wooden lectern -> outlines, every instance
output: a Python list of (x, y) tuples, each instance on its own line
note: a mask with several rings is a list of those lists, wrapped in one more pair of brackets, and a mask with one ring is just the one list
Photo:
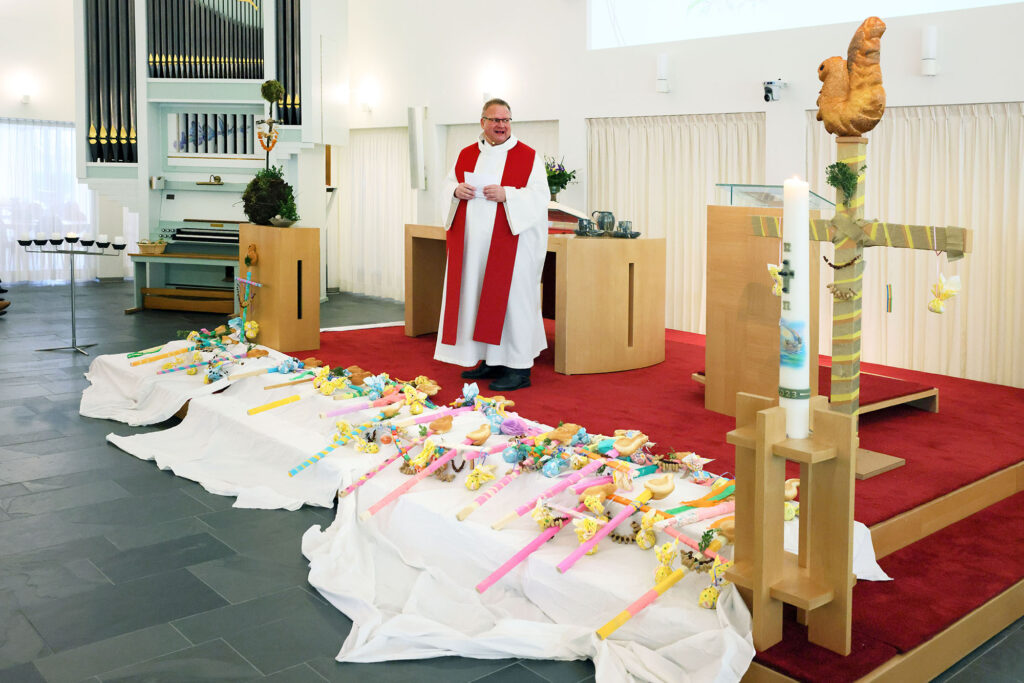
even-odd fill
[[(320, 316), (319, 281), (320, 246), (319, 229), (298, 227), (280, 228), (245, 223), (239, 226), (239, 276), (244, 277), (251, 272), (251, 279), (262, 286), (249, 288), (255, 294), (247, 318), (259, 322), (260, 330), (257, 340), (260, 344), (283, 352), (319, 349)], [(245, 260), (250, 245), (255, 246), (258, 259), (255, 265), (246, 265)], [(245, 290), (245, 283), (238, 283), (240, 292)]]
[[(765, 264), (780, 263), (780, 239), (753, 236), (750, 216), (761, 215), (781, 216), (783, 210), (776, 208), (731, 206), (707, 206), (707, 254), (705, 400), (706, 409), (728, 415), (735, 415), (736, 393), (741, 392), (777, 397), (779, 374), (779, 326), (781, 299), (772, 294), (772, 282)], [(810, 383), (812, 396), (818, 393), (818, 263), (820, 250), (817, 242), (811, 242), (809, 256), (811, 264), (809, 339)]]

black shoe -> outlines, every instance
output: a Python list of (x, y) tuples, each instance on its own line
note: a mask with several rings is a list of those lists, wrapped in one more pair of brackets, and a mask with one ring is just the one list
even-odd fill
[(485, 362), (482, 361), (476, 368), (464, 371), (460, 374), (463, 379), (490, 379), (503, 377), (506, 373), (509, 370), (503, 366), (490, 366)]
[(530, 369), (519, 369), (509, 368), (503, 376), (488, 385), (491, 391), (504, 392), (513, 391), (531, 386), (530, 373)]

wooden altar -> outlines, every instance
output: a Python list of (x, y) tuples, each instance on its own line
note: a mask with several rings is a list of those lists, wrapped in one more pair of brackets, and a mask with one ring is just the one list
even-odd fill
[[(564, 374), (582, 374), (628, 370), (663, 362), (665, 354), (665, 239), (623, 239), (607, 237), (581, 238), (574, 235), (549, 235), (547, 261), (544, 269), (542, 300), (545, 317), (555, 319), (555, 371)], [(445, 267), (445, 231), (441, 226), (405, 225), (405, 332), (409, 337), (437, 332), (441, 308)]]

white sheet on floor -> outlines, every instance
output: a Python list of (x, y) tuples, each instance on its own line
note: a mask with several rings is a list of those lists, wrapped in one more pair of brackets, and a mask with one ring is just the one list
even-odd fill
[[(656, 561), (653, 553), (603, 540), (596, 556), (585, 557), (564, 576), (555, 567), (577, 544), (569, 527), (482, 595), (473, 587), (539, 533), (528, 516), (498, 532), (489, 525), (553, 482), (538, 475), (520, 477), (463, 523), (454, 514), (478, 494), (463, 487), (464, 474), (450, 484), (430, 477), (368, 522), (359, 522), (356, 515), (408, 478), (394, 465), (340, 501), (335, 521), (326, 531), (315, 525), (303, 537), (302, 550), (310, 563), (309, 582), (355, 622), (337, 657), (340, 661), (367, 662), (455, 655), (480, 658), (594, 659), (598, 681), (736, 681), (753, 659), (749, 613), (732, 586), (724, 590), (718, 611), (699, 609), (696, 596), (708, 583), (707, 574), (691, 573), (605, 642), (593, 632), (652, 587)], [(385, 458), (392, 447), (372, 456), (344, 446), (292, 478), (287, 471), (327, 445), (336, 420), (319, 418), (319, 413), (346, 404), (313, 393), (308, 384), (266, 391), (263, 387), (281, 380), (273, 374), (241, 379), (221, 393), (193, 398), (187, 418), (175, 427), (161, 432), (108, 439), (126, 451), (196, 481), (213, 493), (237, 496), (235, 506), (295, 509), (303, 504), (332, 505), (336, 491)], [(857, 532), (854, 572), (869, 579), (877, 568), (866, 529)], [(459, 415), (447, 440), (451, 444), (481, 424), (479, 414)], [(296, 392), (305, 397), (296, 403), (252, 416), (245, 411)], [(706, 489), (677, 479), (677, 488), (667, 504), (702, 496)], [(684, 530), (697, 538), (710, 520)], [(369, 417), (366, 411), (345, 416), (350, 422)], [(506, 467), (495, 454), (490, 461)], [(795, 539), (791, 522), (786, 535)]]
[[(85, 376), (92, 384), (83, 391), (80, 406), (80, 414), (87, 417), (109, 419), (135, 426), (155, 424), (171, 418), (189, 399), (217, 392), (227, 386), (226, 379), (206, 385), (203, 381), (203, 371), (191, 376), (182, 371), (164, 374), (156, 374), (166, 361), (156, 361), (132, 367), (126, 354), (109, 354), (99, 356), (93, 360)], [(279, 363), (284, 355), (270, 349), (264, 349), (271, 353), (267, 358), (245, 360), (246, 368), (270, 367)], [(191, 344), (183, 339), (164, 344), (161, 353), (186, 347)], [(240, 353), (245, 349), (241, 344), (229, 348), (230, 353)]]
[[(309, 582), (355, 622), (341, 649), (338, 661), (369, 662), (454, 655), (481, 658), (595, 659), (598, 681), (738, 681), (753, 657), (749, 613), (732, 587), (725, 590), (718, 611), (697, 607), (698, 593), (709, 584), (707, 574), (692, 573), (604, 642), (594, 631), (651, 588), (657, 563), (653, 553), (603, 540), (597, 555), (585, 557), (563, 576), (555, 567), (577, 544), (571, 525), (481, 596), (473, 587), (540, 532), (528, 516), (498, 532), (489, 526), (515, 506), (552, 484), (552, 480), (534, 474), (519, 478), (462, 523), (455, 513), (478, 494), (465, 490), (461, 477), (448, 485), (430, 477), (366, 523), (358, 520), (356, 515), (408, 478), (391, 467), (340, 502), (335, 521), (329, 528), (312, 527), (303, 537), (303, 551), (310, 563)], [(681, 482), (672, 501), (707, 492), (690, 483)], [(468, 432), (480, 418), (465, 414), (456, 423)]]
[[(130, 436), (107, 435), (108, 441), (136, 457), (155, 461), (161, 469), (171, 469), (175, 474), (196, 481), (209, 491), (219, 495), (237, 496), (234, 507), (295, 510), (305, 504), (331, 508), (344, 475), (354, 469), (363, 471), (372, 459), (349, 448), (339, 449), (292, 477), (289, 471), (330, 444), (337, 420), (343, 419), (356, 424), (371, 419), (377, 410), (361, 410), (334, 418), (320, 418), (320, 413), (357, 405), (364, 399), (335, 400), (315, 392), (311, 383), (267, 390), (263, 387), (282, 382), (280, 374), (266, 374), (240, 379), (220, 393), (192, 399), (187, 415), (179, 425), (162, 431)], [(299, 401), (251, 415), (246, 411), (294, 395), (301, 396)]]

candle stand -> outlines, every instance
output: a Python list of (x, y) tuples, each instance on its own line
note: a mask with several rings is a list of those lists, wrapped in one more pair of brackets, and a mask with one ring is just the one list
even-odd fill
[[(100, 242), (92, 239), (80, 239), (75, 237), (56, 238), (52, 237), (45, 239), (40, 238), (30, 239), (19, 238), (18, 243), (25, 248), (27, 253), (54, 254), (67, 254), (69, 258), (71, 305), (71, 344), (68, 346), (40, 349), (36, 351), (57, 351), (68, 350), (77, 352), (85, 355), (90, 355), (83, 349), (97, 345), (95, 343), (87, 344), (78, 344), (76, 329), (76, 290), (75, 257), (80, 255), (85, 256), (119, 256), (127, 245), (123, 243)], [(42, 248), (49, 243), (53, 248)], [(106, 250), (110, 247), (114, 249), (111, 253)], [(95, 250), (89, 249), (95, 245)], [(82, 248), (75, 248), (78, 244)], [(67, 248), (58, 248), (62, 246)]]

